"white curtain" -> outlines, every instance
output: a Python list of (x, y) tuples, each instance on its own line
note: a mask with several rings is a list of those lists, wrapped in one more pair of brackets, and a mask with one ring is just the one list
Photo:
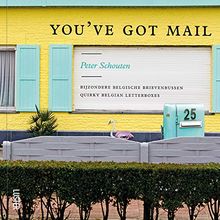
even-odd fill
[(13, 51), (0, 51), (0, 107), (5, 107), (10, 106), (10, 107), (15, 105), (15, 52)]

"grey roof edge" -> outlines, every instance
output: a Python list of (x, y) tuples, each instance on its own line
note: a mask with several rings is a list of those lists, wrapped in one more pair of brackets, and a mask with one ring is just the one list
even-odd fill
[(201, 7), (220, 6), (220, 0), (134, 0), (80, 0), (1, 0), (0, 3), (0, 7)]

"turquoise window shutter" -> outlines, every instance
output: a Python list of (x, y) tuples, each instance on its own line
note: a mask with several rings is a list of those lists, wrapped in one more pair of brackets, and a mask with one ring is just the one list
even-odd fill
[(40, 51), (39, 46), (35, 45), (19, 45), (17, 46), (16, 57), (16, 110), (19, 111), (35, 111), (35, 106), (36, 104), (39, 108), (39, 75), (40, 67), (39, 69), (40, 61)]
[(212, 107), (212, 111), (215, 112), (220, 112), (220, 45), (217, 45), (213, 47), (213, 94)]
[(64, 111), (68, 112), (72, 111), (72, 45), (50, 45), (50, 59), (49, 63), (50, 67), (50, 75), (49, 96), (49, 109), (52, 111)]

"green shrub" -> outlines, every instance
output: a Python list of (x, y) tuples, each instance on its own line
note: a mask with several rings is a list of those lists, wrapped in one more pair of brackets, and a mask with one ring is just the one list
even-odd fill
[[(98, 203), (102, 203), (103, 219), (107, 220), (109, 213), (109, 206), (111, 203), (116, 206), (120, 219), (125, 220), (128, 206), (131, 200), (140, 199), (144, 201), (146, 209), (143, 218), (152, 220), (154, 208), (158, 212), (158, 206), (167, 211), (168, 219), (174, 219), (175, 213), (185, 203), (189, 210), (189, 220), (195, 220), (198, 215), (199, 209), (205, 204), (209, 204), (210, 216), (215, 220), (219, 218), (219, 210), (217, 207), (220, 197), (220, 164), (202, 164), (188, 165), (166, 164), (154, 164), (99, 162), (63, 162), (47, 161), (43, 162), (35, 161), (24, 162), (20, 161), (0, 161), (0, 182), (1, 200), (2, 204), (1, 209), (1, 219), (7, 220), (9, 210), (7, 204), (8, 199), (12, 197), (13, 189), (20, 189), (22, 207), (18, 212), (18, 219), (28, 220), (32, 218), (35, 211), (36, 203), (40, 203), (44, 208), (41, 213), (41, 219), (46, 220), (50, 219), (57, 220), (62, 220), (68, 217), (66, 210), (73, 203), (78, 207), (81, 220), (88, 220), (93, 204)], [(155, 214), (155, 218), (158, 219), (158, 213)]]
[(36, 110), (36, 114), (32, 116), (31, 117), (29, 124), (30, 124), (30, 129), (29, 127), (28, 132), (32, 134), (34, 137), (37, 136), (48, 136), (54, 134), (56, 131), (57, 124), (57, 120), (55, 116), (51, 111), (45, 110), (39, 110), (37, 106), (35, 105)]

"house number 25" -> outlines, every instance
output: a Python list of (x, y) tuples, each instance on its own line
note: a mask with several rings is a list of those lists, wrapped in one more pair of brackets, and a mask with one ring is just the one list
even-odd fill
[(185, 115), (184, 120), (191, 120), (189, 119), (194, 120), (196, 119), (196, 108), (192, 108), (190, 109), (185, 109), (184, 112)]

